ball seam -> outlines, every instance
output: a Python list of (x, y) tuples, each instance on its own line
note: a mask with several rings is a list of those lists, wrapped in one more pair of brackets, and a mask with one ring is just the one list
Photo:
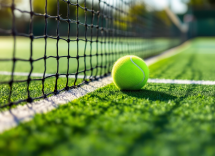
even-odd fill
[(132, 60), (132, 55), (130, 58), (131, 62), (141, 70), (143, 74), (143, 80), (138, 84), (133, 87), (133, 88), (141, 84), (145, 79), (145, 74), (143, 70)]

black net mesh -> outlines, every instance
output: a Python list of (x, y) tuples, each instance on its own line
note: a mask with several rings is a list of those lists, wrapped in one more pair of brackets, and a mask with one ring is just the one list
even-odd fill
[[(125, 0), (106, 1), (102, 0), (37, 0), (30, 0), (23, 2), (28, 4), (28, 9), (19, 8), (20, 5), (18, 1), (13, 0), (3, 1), (0, 1), (0, 65), (0, 108), (6, 107), (33, 101), (37, 99), (45, 98), (53, 94), (57, 94), (62, 91), (78, 87), (82, 84), (110, 75), (112, 67), (115, 61), (122, 56), (130, 54), (139, 56), (145, 58), (159, 53), (165, 50), (180, 44), (182, 40), (183, 35), (180, 31), (163, 12), (157, 12), (149, 9), (141, 3), (133, 1)], [(162, 14), (166, 17), (160, 16)]]

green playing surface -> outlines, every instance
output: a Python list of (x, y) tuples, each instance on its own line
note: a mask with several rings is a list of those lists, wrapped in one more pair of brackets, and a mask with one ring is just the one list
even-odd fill
[(214, 46), (215, 39), (213, 38), (199, 38), (192, 41), (186, 46), (178, 50), (183, 52), (178, 55), (162, 60), (154, 65), (150, 66), (150, 78), (156, 78), (173, 79), (177, 79), (198, 80), (215, 80), (215, 67), (214, 69), (215, 63), (215, 44)]
[[(104, 64), (109, 61), (111, 61), (116, 58), (124, 55), (130, 53), (138, 55), (146, 56), (153, 52), (155, 53), (167, 49), (171, 45), (177, 45), (179, 40), (173, 39), (169, 44), (169, 39), (159, 38), (151, 40), (147, 39), (131, 39), (113, 38), (109, 39), (108, 37), (105, 44), (99, 44), (97, 45), (94, 41), (91, 45), (89, 42), (81, 41), (80, 39), (78, 46), (76, 41), (70, 42), (69, 47), (70, 47), (69, 54), (72, 57), (77, 57), (77, 50), (78, 48), (79, 62), (79, 71), (84, 70), (84, 57), (84, 53), (87, 55), (86, 60), (86, 65), (89, 69), (91, 61), (93, 66), (94, 67), (97, 63), (97, 59), (95, 54), (107, 53), (112, 52), (117, 53), (124, 52), (114, 56), (103, 57), (99, 55), (98, 60), (98, 65)], [(45, 68), (44, 67), (44, 59), (36, 60), (44, 56), (45, 50), (45, 39), (34, 39), (32, 46), (32, 58), (35, 60), (33, 64), (34, 68), (32, 72), (35, 73), (43, 73)], [(29, 38), (17, 37), (16, 40), (16, 46), (15, 57), (19, 59), (23, 59), (28, 60), (30, 57), (30, 42)], [(13, 44), (14, 42), (12, 37), (0, 37), (0, 58), (9, 59), (13, 58)], [(47, 39), (46, 56), (57, 56), (57, 43), (55, 39)], [(47, 59), (46, 64), (46, 73), (57, 73), (57, 59), (52, 57)], [(17, 61), (16, 63), (15, 72), (29, 72), (31, 68), (29, 61)], [(65, 40), (60, 40), (58, 44), (58, 56), (68, 56), (68, 44)], [(67, 64), (68, 62), (66, 57), (64, 57), (59, 59), (59, 73), (67, 73)], [(2, 61), (0, 64), (0, 71), (11, 71), (13, 62), (11, 61)], [(72, 73), (76, 72), (77, 68), (77, 59), (75, 58), (70, 58), (69, 63), (70, 67), (69, 72)], [(95, 55), (90, 60), (89, 54)], [(146, 49), (143, 54), (142, 49)], [(71, 38), (71, 40), (75, 40), (75, 38)], [(102, 38), (101, 41), (105, 42)], [(97, 40), (94, 37), (93, 40)], [(108, 43), (109, 40), (112, 43)]]
[[(215, 86), (198, 85), (166, 84), (162, 84), (148, 83), (141, 91), (120, 91), (112, 84), (62, 106), (46, 114), (38, 115), (30, 122), (21, 124), (17, 127), (7, 131), (0, 135), (0, 150), (2, 155), (54, 155), (99, 155), (109, 156), (112, 155), (132, 155), (137, 156), (141, 155), (154, 156), (166, 156), (179, 155), (188, 156), (193, 155), (198, 156), (202, 155), (213, 156), (215, 152), (214, 146), (215, 142), (215, 112), (214, 104), (215, 100)], [(188, 46), (183, 48), (181, 53), (172, 57), (158, 62), (150, 67), (150, 78), (182, 79), (195, 80), (215, 80), (214, 69), (214, 63), (215, 55), (214, 46), (215, 38), (199, 38), (190, 42)]]
[[(78, 62), (76, 58), (69, 58), (69, 74), (74, 74), (77, 70), (77, 65), (79, 61), (79, 66), (78, 71), (80, 72), (85, 69), (85, 61), (86, 63), (86, 69), (89, 70), (92, 66), (93, 70), (85, 73), (89, 76), (92, 74), (94, 76), (98, 76), (101, 74), (107, 73), (111, 68), (94, 68), (97, 66), (107, 65), (121, 56), (129, 53), (130, 52), (139, 56), (146, 57), (152, 54), (154, 55), (166, 49), (171, 45), (174, 45), (178, 44), (178, 40), (174, 39), (172, 40), (171, 44), (170, 44), (168, 39), (163, 38), (159, 38), (151, 40), (147, 39), (133, 39), (111, 38), (106, 40), (114, 43), (99, 44), (97, 45), (94, 41), (92, 44), (88, 43), (87, 44), (83, 41), (79, 41), (78, 48), (79, 49), (78, 54), (80, 57)], [(45, 69), (44, 64), (44, 59), (37, 60), (44, 56), (45, 50), (45, 39), (34, 39), (32, 46), (32, 57), (35, 61), (33, 63), (33, 68), (32, 73), (38, 73), (42, 75)], [(52, 39), (47, 39), (46, 56), (51, 58), (46, 59), (46, 73), (51, 74), (55, 74), (57, 71), (57, 59), (49, 56), (57, 56), (57, 47), (56, 40)], [(29, 60), (30, 56), (30, 42), (29, 38), (17, 37), (16, 39), (15, 54), (15, 58), (20, 59)], [(0, 59), (13, 59), (13, 37), (0, 37)], [(27, 82), (19, 82), (12, 85), (13, 88), (11, 97), (11, 101), (13, 102), (24, 99), (27, 99)], [(0, 82), (9, 81), (11, 80), (11, 76), (1, 74), (2, 71), (11, 72), (12, 70), (13, 61), (0, 61)], [(42, 83), (41, 79), (36, 81), (31, 81), (29, 88), (31, 97), (34, 98), (42, 96)], [(14, 72), (20, 72), (28, 74), (31, 70), (31, 66), (29, 61), (16, 61)], [(2, 103), (3, 104), (8, 103), (10, 88), (8, 84), (0, 84), (0, 107)], [(45, 94), (47, 94), (54, 91), (55, 83), (56, 78), (54, 76), (51, 78), (47, 78), (44, 83), (44, 90)], [(60, 40), (58, 44), (58, 52), (59, 56), (68, 56), (68, 44), (66, 41)], [(68, 61), (66, 57), (59, 58), (59, 74), (66, 74)], [(70, 49), (69, 53), (71, 57), (76, 57), (77, 53), (77, 43), (77, 41), (70, 42)], [(60, 77), (57, 82), (57, 89), (60, 90), (66, 87), (67, 78)], [(110, 55), (106, 57), (99, 55), (98, 60), (95, 55), (97, 52), (99, 54), (104, 53), (114, 52), (113, 51), (120, 54), (114, 55), (115, 56)], [(13, 76), (14, 80), (27, 80), (28, 76)], [(73, 86), (75, 82), (75, 78), (69, 78), (68, 86)], [(77, 79), (76, 85), (81, 83), (84, 79)], [(128, 42), (129, 42), (129, 50), (127, 46), (121, 46)], [(89, 54), (94, 55), (90, 60)], [(141, 49), (145, 49), (145, 51), (137, 51)], [(84, 52), (88, 56), (84, 58)], [(36, 79), (43, 78), (41, 77), (36, 77)], [(75, 38), (71, 38), (71, 40), (75, 40)], [(84, 75), (83, 71), (80, 75)], [(35, 76), (30, 78), (35, 79)], [(102, 38), (101, 41), (105, 41)], [(125, 53), (120, 53), (122, 51)]]

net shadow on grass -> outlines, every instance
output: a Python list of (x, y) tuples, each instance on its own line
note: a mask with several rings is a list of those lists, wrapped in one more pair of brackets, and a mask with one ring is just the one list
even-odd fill
[[(146, 7), (145, 4), (121, 0), (116, 3), (110, 3), (103, 0), (80, 1), (62, 0), (55, 0), (55, 2), (44, 0), (42, 4), (36, 3), (32, 0), (29, 0), (29, 4), (27, 8), (20, 7), (14, 0), (10, 2), (0, 1), (0, 11), (9, 17), (2, 16), (1, 20), (11, 23), (0, 26), (0, 35), (10, 36), (10, 40), (4, 41), (4, 38), (1, 42), (7, 46), (9, 44), (11, 48), (7, 49), (11, 54), (9, 55), (3, 54), (3, 58), (0, 58), (0, 62), (4, 66), (2, 71), (7, 71), (11, 73), (9, 78), (5, 81), (1, 81), (0, 84), (7, 86), (8, 95), (0, 104), (0, 108), (11, 107), (26, 102), (32, 102), (35, 100), (45, 98), (51, 94), (54, 95), (76, 86), (77, 76), (84, 75), (84, 81), (77, 84), (82, 84), (86, 81), (86, 76), (91, 76), (92, 81), (96, 79), (110, 74), (112, 66), (117, 59), (125, 55), (130, 54), (149, 56), (155, 55), (165, 50), (181, 44), (187, 38), (181, 37), (186, 34), (180, 30), (168, 16), (165, 12), (164, 16), (169, 21), (167, 22), (157, 15), (158, 11), (155, 7), (149, 12), (146, 8), (144, 15), (140, 15), (136, 13), (140, 8), (135, 6)], [(20, 82), (26, 83), (26, 97), (20, 97), (20, 93), (15, 85)], [(42, 93), (32, 95), (32, 89), (31, 82), (40, 82), (42, 86), (38, 91)], [(28, 72), (27, 79), (21, 80), (15, 78), (15, 72)], [(48, 78), (53, 78), (53, 84), (54, 90), (50, 90), (45, 83)], [(31, 78), (34, 72), (44, 73), (39, 79)], [(66, 77), (66, 81), (61, 85), (64, 87), (58, 87), (60, 76)], [(75, 76), (74, 84), (68, 82), (70, 76)], [(26, 14), (26, 17), (16, 17), (17, 12), (22, 14)], [(55, 8), (53, 12), (48, 8)], [(53, 74), (46, 76), (48, 72)], [(28, 46), (26, 46), (25, 42), (28, 42)]]
[[(160, 62), (159, 67), (156, 68), (156, 74), (152, 76), (156, 78), (158, 78), (177, 79), (175, 80), (180, 79), (197, 80), (203, 80), (203, 74), (202, 70), (198, 69), (197, 64), (197, 55), (192, 50), (192, 53), (186, 56), (185, 60), (187, 60), (185, 63), (178, 63), (180, 62), (180, 58), (178, 61), (176, 58), (174, 58), (171, 60), (167, 60), (166, 65), (165, 63), (161, 63)], [(181, 68), (180, 69), (180, 66), (178, 70), (177, 66), (180, 64)], [(174, 67), (174, 63), (176, 63), (176, 66), (175, 65)], [(170, 75), (171, 72), (171, 77)]]
[[(137, 138), (135, 139), (133, 143), (127, 150), (127, 155), (132, 155), (135, 153), (136, 149), (141, 148), (140, 146), (145, 146), (143, 145), (147, 143), (147, 141), (155, 139), (156, 136), (166, 130), (165, 126), (169, 124), (169, 118), (174, 110), (175, 110), (179, 107), (180, 107), (182, 101), (192, 94), (192, 91), (198, 86), (196, 85), (189, 85), (188, 89), (186, 91), (183, 96), (177, 98), (177, 97), (160, 92), (147, 90), (133, 91), (123, 91), (123, 93), (128, 94), (126, 95), (131, 96), (139, 98), (147, 98), (154, 101), (158, 100), (163, 101), (174, 100), (175, 104), (171, 109), (163, 114), (159, 115), (153, 123), (156, 128), (155, 127), (153, 131), (148, 131), (142, 134)], [(195, 68), (194, 63), (195, 58), (195, 54), (194, 54), (189, 57), (189, 58), (188, 62), (186, 64), (184, 69), (174, 77), (177, 79), (181, 77), (186, 71), (186, 70), (191, 69), (192, 72), (191, 79), (195, 79), (194, 78), (197, 74), (200, 80), (202, 78), (202, 74), (200, 70)], [(171, 84), (169, 90), (170, 92), (175, 89), (175, 85)], [(160, 129), (157, 132), (156, 129)], [(161, 73), (160, 76), (162, 75)]]
[(187, 62), (184, 66), (183, 70), (175, 76), (175, 79), (180, 79), (183, 75), (184, 74), (185, 74), (188, 69), (192, 69), (191, 81), (192, 80), (195, 78), (194, 74), (196, 73), (196, 69), (193, 67), (194, 65), (193, 66), (194, 62), (196, 56), (194, 52), (192, 55), (191, 54)]
[[(165, 126), (168, 125), (169, 121), (169, 118), (174, 110), (175, 110), (179, 107), (180, 107), (182, 101), (188, 97), (193, 90), (195, 90), (196, 86), (197, 85), (190, 85), (190, 86), (186, 92), (185, 92), (184, 96), (176, 98), (175, 96), (168, 96), (168, 94), (160, 94), (159, 92), (157, 93), (158, 95), (157, 97), (155, 95), (157, 94), (152, 94), (151, 96), (155, 96), (155, 97), (151, 97), (156, 101), (156, 99), (158, 99), (159, 95), (159, 94), (164, 96), (162, 97), (166, 98), (165, 97), (170, 100), (171, 98), (172, 97), (173, 97), (172, 100), (174, 100), (175, 104), (171, 109), (163, 114), (157, 116), (156, 120), (154, 122), (154, 126), (155, 126), (154, 130), (150, 131), (147, 131), (139, 136), (139, 137), (135, 139), (132, 145), (133, 146), (128, 147), (127, 151), (127, 155), (133, 155), (136, 150), (137, 149), (141, 147), (139, 146), (145, 146), (143, 145), (147, 143), (147, 141), (155, 139), (156, 136), (161, 133), (165, 131), (166, 130)], [(169, 90), (173, 89), (175, 86), (171, 84)], [(130, 94), (131, 96), (134, 95), (131, 91), (128, 95)], [(150, 95), (151, 94), (145, 95), (143, 95), (147, 97), (148, 96), (150, 97)], [(156, 130), (159, 129), (159, 131)], [(138, 97), (140, 96), (135, 96)]]
[[(148, 99), (154, 101), (158, 100), (162, 100), (165, 102), (172, 99), (175, 104), (174, 106), (171, 106), (170, 110), (168, 110), (162, 114), (156, 115), (151, 124), (155, 128), (140, 133), (134, 138), (132, 138), (132, 143), (125, 148), (124, 155), (135, 155), (135, 152), (139, 149), (144, 147), (148, 142), (153, 141), (155, 144), (159, 134), (166, 133), (172, 133), (166, 128), (170, 122), (170, 119), (174, 111), (181, 106), (181, 102), (193, 93), (197, 85), (189, 85), (188, 89), (182, 94), (178, 94), (181, 96), (172, 96), (173, 90), (177, 85), (170, 85), (171, 88), (169, 90), (166, 94), (162, 92), (147, 89), (143, 89), (139, 91), (123, 91), (124, 94), (131, 96), (129, 99), (133, 100), (133, 99), (141, 100)], [(95, 105), (90, 109), (93, 110), (100, 109), (100, 113), (96, 113), (92, 115), (92, 114), (80, 111), (79, 112), (73, 111), (73, 113), (69, 113), (70, 115), (75, 116), (87, 115), (84, 122), (88, 125), (92, 125), (101, 115), (106, 113), (110, 107), (112, 107), (121, 113), (126, 113), (124, 108), (128, 106), (131, 107), (134, 106), (133, 101), (126, 100), (127, 97), (123, 95), (122, 98), (117, 100), (117, 95), (122, 92), (116, 89), (112, 90), (105, 89), (101, 89), (90, 95), (95, 100), (91, 103), (84, 99), (72, 102), (72, 105), (67, 105), (61, 106), (65, 109), (70, 109), (71, 106), (81, 106), (86, 109), (90, 105)], [(52, 144), (47, 144), (45, 148), (43, 143), (37, 146), (37, 154), (39, 154), (45, 149), (49, 149), (51, 151), (54, 147), (62, 145), (66, 145), (70, 143), (70, 139), (69, 139), (68, 135), (63, 135), (57, 138)], [(88, 131), (86, 127), (73, 126), (69, 128), (74, 131), (73, 135), (77, 133), (83, 137), (89, 135), (93, 131)], [(54, 121), (59, 119), (61, 120), (65, 120), (56, 116), (57, 117), (50, 119), (48, 115), (42, 114), (42, 120), (47, 120), (46, 123), (47, 124), (55, 125), (56, 127), (60, 124)], [(133, 108), (134, 112), (136, 109), (139, 113), (144, 115), (144, 112), (148, 112), (148, 109), (141, 109), (134, 107)], [(106, 135), (108, 131), (107, 131), (101, 127), (96, 126), (95, 128), (104, 133), (99, 133)], [(69, 125), (65, 122), (60, 123), (63, 124), (68, 128)], [(30, 135), (35, 132), (31, 130), (27, 135)], [(116, 94), (115, 98), (110, 98), (110, 96)], [(24, 129), (30, 129), (29, 126), (25, 126)], [(73, 146), (70, 150), (74, 149)], [(146, 122), (143, 119), (142, 122)], [(116, 132), (115, 135), (119, 135)], [(102, 137), (99, 134), (98, 137)], [(132, 99), (131, 97), (136, 97)], [(54, 112), (57, 114), (57, 111)], [(135, 95), (132, 94), (135, 93)], [(37, 122), (34, 123), (37, 124)], [(122, 137), (123, 140), (123, 134)]]

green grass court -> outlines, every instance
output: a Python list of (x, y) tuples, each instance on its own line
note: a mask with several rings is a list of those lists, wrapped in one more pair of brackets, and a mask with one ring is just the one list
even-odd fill
[[(70, 58), (69, 61), (69, 70), (68, 70), (70, 74), (75, 74), (78, 67), (78, 72), (82, 72), (78, 75), (84, 75), (85, 64), (87, 69), (95, 68), (94, 69), (85, 73), (88, 76), (97, 76), (111, 71), (111, 68), (104, 68), (105, 65), (113, 64), (113, 61), (120, 57), (130, 53), (138, 55), (145, 58), (149, 56), (153, 53), (155, 55), (160, 52), (170, 47), (178, 44), (180, 40), (172, 39), (171, 45), (168, 38), (146, 39), (131, 39), (113, 38), (104, 40), (100, 39), (102, 41), (111, 41), (113, 42), (102, 44), (96, 44), (94, 41), (91, 45), (89, 42), (85, 43), (85, 41), (80, 40), (78, 46), (75, 40), (77, 38), (70, 38), (75, 41), (69, 43), (70, 49), (69, 53), (71, 57), (76, 57), (77, 53), (77, 47), (79, 50), (79, 61), (75, 58)], [(57, 44), (58, 46), (58, 56), (64, 56), (59, 59), (59, 74), (66, 74), (68, 61), (67, 57), (68, 53), (68, 44), (65, 40), (60, 40), (58, 44), (55, 39), (47, 39), (47, 46), (45, 50), (45, 39), (34, 39), (32, 46), (32, 59), (34, 60), (33, 65), (32, 73), (38, 73), (43, 74), (45, 67), (44, 59), (38, 59), (44, 57), (45, 51), (46, 49), (46, 56), (51, 58), (46, 59), (46, 74), (53, 74), (57, 73), (57, 60), (53, 56), (57, 57)], [(15, 57), (23, 60), (16, 61), (15, 66), (14, 72), (21, 73), (19, 72), (28, 74), (31, 69), (31, 65), (29, 61), (30, 57), (30, 39), (22, 37), (17, 37), (16, 40), (15, 53)], [(8, 72), (12, 72), (13, 61), (11, 59), (13, 56), (13, 44), (14, 42), (12, 37), (0, 37), (0, 59), (10, 59), (9, 61), (0, 61), (0, 72), (4, 71)], [(15, 88), (12, 92), (11, 99), (12, 103), (21, 99), (27, 99), (27, 82), (20, 82), (18, 83), (14, 83), (12, 87)], [(39, 97), (43, 95), (42, 90), (42, 80), (31, 81), (29, 88), (30, 96), (34, 98)], [(8, 102), (9, 95), (10, 89), (8, 84), (3, 84), (5, 85), (0, 85), (0, 103), (4, 104)], [(51, 77), (46, 79), (44, 83), (44, 90), (45, 94), (47, 94), (54, 91), (55, 85), (55, 77)], [(57, 82), (58, 82), (57, 86), (58, 90), (65, 88), (67, 80), (65, 77), (60, 77)], [(75, 78), (69, 78), (68, 82), (68, 86), (76, 85), (81, 83), (83, 79), (78, 79), (75, 84)], [(11, 75), (4, 75), (0, 74), (0, 82), (9, 82), (11, 79)], [(107, 56), (108, 57), (99, 55), (98, 60), (95, 54), (107, 53), (111, 52), (109, 51), (118, 53), (117, 55)], [(13, 80), (27, 80), (28, 76), (19, 76), (15, 75)], [(32, 79), (39, 79), (43, 77), (35, 77), (37, 78), (31, 76)], [(96, 66), (103, 66), (103, 68), (96, 68)], [(88, 57), (83, 57), (85, 53)], [(95, 56), (90, 57), (90, 54)], [(97, 40), (94, 37), (93, 40)], [(144, 48), (144, 54), (142, 51)], [(79, 67), (77, 66), (79, 62)], [(125, 44), (129, 43), (130, 45)], [(84, 39), (83, 37), (80, 39)]]
[[(168, 49), (171, 45), (173, 46), (178, 44), (179, 40), (175, 39), (171, 39), (171, 44), (168, 43), (170, 39), (166, 38), (149, 39), (127, 38), (126, 39), (120, 38), (105, 38), (107, 39), (100, 38), (100, 42), (106, 42), (106, 44), (85, 42), (85, 38), (81, 38), (77, 46), (76, 38), (71, 38), (71, 41), (69, 45), (70, 48), (69, 55), (76, 58), (70, 58), (69, 65), (70, 66), (69, 73), (75, 73), (77, 69), (77, 61), (76, 57), (78, 48), (79, 62), (79, 72), (84, 70), (84, 57), (80, 57), (86, 55), (86, 65), (89, 69), (90, 65), (90, 54), (94, 55), (92, 58), (92, 66), (104, 64), (114, 60), (114, 59), (130, 53), (138, 55), (142, 54), (142, 57), (146, 57), (152, 53), (152, 50), (155, 54), (158, 52)], [(56, 39), (47, 39), (46, 56), (57, 56), (57, 44), (58, 46), (58, 55), (63, 57), (59, 59), (59, 73), (65, 73), (67, 70), (67, 64), (68, 62), (66, 57), (68, 56), (68, 43), (63, 40), (59, 40), (58, 45)], [(35, 60), (33, 64), (34, 67), (32, 73), (44, 73), (44, 59), (36, 60), (44, 56), (45, 52), (45, 39), (34, 39), (32, 46), (32, 59)], [(25, 60), (29, 60), (30, 56), (30, 39), (22, 37), (16, 37), (16, 47), (15, 57), (21, 59)], [(0, 46), (1, 51), (0, 52), (1, 58), (7, 59), (11, 59), (13, 56), (13, 44), (14, 42), (12, 37), (0, 37), (1, 47)], [(46, 64), (46, 73), (57, 73), (57, 59), (52, 57), (47, 59)], [(31, 68), (29, 61), (17, 61), (16, 63), (15, 72), (29, 72)], [(2, 61), (0, 65), (0, 71), (11, 71), (13, 63), (12, 61)], [(111, 56), (106, 58), (101, 56), (98, 57), (98, 62), (95, 55), (96, 53), (100, 54), (113, 52), (120, 53), (115, 56)], [(144, 53), (143, 54), (142, 49), (145, 49)], [(97, 40), (93, 37), (93, 41)], [(65, 36), (64, 39), (68, 39)]]
[(198, 80), (215, 80), (215, 67), (214, 69), (215, 64), (214, 59), (215, 61), (215, 50), (214, 52), (215, 44), (214, 46), (215, 39), (213, 38), (199, 38), (192, 40), (188, 45), (178, 50), (183, 52), (178, 55), (174, 56), (170, 58), (165, 59), (151, 66), (150, 67), (150, 78), (156, 78), (173, 79), (177, 79)]
[[(215, 86), (203, 85), (165, 84), (148, 83), (144, 88), (139, 91), (120, 91), (112, 84), (97, 90), (67, 104), (63, 105), (56, 109), (46, 114), (36, 115), (33, 120), (27, 123), (23, 123), (12, 129), (0, 134), (0, 155), (18, 155), (22, 156), (37, 155), (46, 156), (50, 155), (54, 156), (61, 155), (80, 155), (107, 156), (120, 155), (137, 156), (141, 155), (154, 156), (188, 156), (193, 155), (198, 156), (202, 155), (209, 156), (215, 156), (215, 151), (214, 147), (215, 141)], [(193, 40), (183, 48), (178, 49), (181, 53), (166, 59), (160, 61), (150, 66), (150, 78), (167, 79), (208, 80), (215, 81), (215, 50), (215, 38), (198, 38)], [(0, 103), (4, 101), (6, 96), (4, 88), (1, 88)], [(6, 66), (0, 70), (7, 70)], [(22, 98), (22, 95), (17, 98)]]

